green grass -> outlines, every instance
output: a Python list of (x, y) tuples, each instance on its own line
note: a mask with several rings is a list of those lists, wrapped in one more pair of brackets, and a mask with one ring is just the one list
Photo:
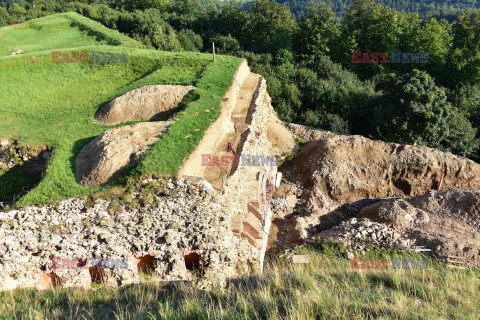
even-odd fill
[(176, 121), (162, 138), (146, 156), (134, 172), (138, 175), (152, 172), (164, 174), (171, 173), (177, 173), (183, 162), (194, 150), (202, 138), (205, 132), (210, 126), (220, 115), (220, 104), (226, 91), (232, 83), (232, 76), (235, 72), (240, 64), (241, 60), (220, 56), (215, 63), (212, 63), (207, 66), (202, 78), (195, 84), (197, 88), (196, 93), (201, 97), (193, 102), (189, 103), (188, 108), (181, 112), (175, 117)]
[[(309, 264), (295, 264), (285, 259), (279, 258), (271, 263), (263, 275), (229, 279), (227, 288), (216, 287), (210, 290), (201, 290), (184, 285), (168, 290), (154, 282), (140, 285), (133, 285), (115, 289), (100, 286), (94, 291), (86, 291), (79, 289), (59, 289), (42, 292), (26, 289), (0, 293), (0, 318), (7, 319), (196, 319), (389, 319), (478, 319), (480, 315), (480, 302), (479, 296), (480, 276), (478, 270), (455, 270), (432, 262), (428, 269), (406, 270), (352, 270), (350, 261), (340, 260), (311, 254)], [(391, 257), (392, 252), (383, 252), (384, 257)], [(308, 250), (318, 250), (314, 246)]]
[(75, 13), (64, 13), (27, 21), (24, 23), (0, 28), (0, 56), (5, 56), (18, 49), (24, 50), (26, 53), (45, 50), (64, 49), (92, 45), (112, 45), (126, 47), (142, 47), (142, 45), (136, 41), (113, 30), (107, 28), (96, 22)]
[[(106, 188), (87, 189), (76, 183), (74, 176), (75, 169), (74, 162), (81, 149), (95, 137), (112, 127), (92, 123), (94, 115), (105, 103), (126, 92), (150, 84), (174, 84), (193, 85), (197, 87), (193, 96), (199, 99), (188, 104), (166, 134), (135, 171), (136, 176), (151, 173), (163, 173), (176, 174), (188, 155), (194, 150), (206, 130), (220, 114), (220, 102), (233, 80), (233, 75), (242, 61), (238, 58), (219, 56), (214, 64), (210, 55), (189, 52), (173, 53), (135, 48), (135, 43), (114, 31), (99, 26), (94, 22), (75, 14), (62, 14), (25, 22), (25, 29), (12, 26), (0, 28), (0, 61), (0, 137), (20, 139), (20, 143), (32, 145), (47, 145), (53, 147), (53, 155), (39, 184), (18, 202), (18, 206), (50, 203), (57, 200), (100, 191)], [(87, 52), (95, 51), (128, 53), (128, 64), (51, 63), (51, 50)], [(13, 194), (2, 194), (2, 185), (10, 185), (15, 176), (5, 174), (0, 176), (0, 201), (9, 200)], [(1, 56), (17, 46), (25, 50), (27, 54)], [(89, 44), (72, 48), (76, 44)], [(88, 31), (95, 26), (98, 30)], [(80, 29), (75, 25), (82, 23)], [(56, 34), (61, 37), (57, 41)]]

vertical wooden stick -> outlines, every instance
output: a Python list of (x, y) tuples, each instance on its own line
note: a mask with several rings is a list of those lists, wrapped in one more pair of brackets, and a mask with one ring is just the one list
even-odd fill
[(213, 61), (215, 61), (216, 60), (215, 55), (215, 46), (214, 42), (212, 42), (213, 52)]

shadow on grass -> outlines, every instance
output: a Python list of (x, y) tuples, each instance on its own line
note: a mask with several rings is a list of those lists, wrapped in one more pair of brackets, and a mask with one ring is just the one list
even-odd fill
[[(202, 290), (188, 283), (181, 282), (165, 283), (130, 284), (116, 289), (108, 288), (103, 286), (91, 291), (73, 288), (49, 290), (40, 292), (30, 289), (18, 289), (10, 293), (0, 292), (0, 318), (4, 319), (2, 303), (8, 304), (10, 299), (15, 299), (16, 309), (8, 316), (20, 318), (25, 315), (38, 312), (45, 314), (47, 319), (55, 313), (55, 319), (71, 319), (75, 318), (90, 319), (115, 319), (118, 314), (129, 314), (126, 318), (139, 319), (152, 319), (152, 315), (160, 319), (164, 315), (178, 319), (249, 319), (253, 318), (266, 319), (273, 313), (278, 314), (282, 318), (287, 318), (291, 307), (290, 303), (294, 303), (297, 299), (295, 290), (299, 289), (294, 285), (288, 288), (273, 287), (272, 282), (266, 285), (259, 276), (249, 276), (230, 280), (227, 286), (229, 293), (224, 290)], [(238, 302), (235, 290), (243, 288), (242, 292), (246, 298), (248, 305)], [(262, 290), (267, 290), (277, 297), (275, 301), (260, 298)], [(287, 283), (296, 283), (291, 275), (286, 274), (282, 276)]]
[[(5, 202), (8, 204), (15, 202), (17, 196), (25, 190), (29, 190), (35, 187), (41, 181), (42, 175), (46, 168), (49, 160), (52, 148), (47, 147), (42, 147), (42, 149), (38, 151), (38, 154), (25, 161), (16, 161), (16, 165), (2, 173), (0, 169), (0, 202)], [(28, 146), (25, 150), (25, 146), (20, 146), (15, 152), (21, 152), (18, 150), (23, 149), (22, 152), (28, 152)], [(7, 158), (11, 159), (12, 155), (7, 155)]]
[(367, 279), (372, 285), (377, 286), (382, 285), (390, 289), (399, 290), (400, 288), (400, 279), (396, 278), (394, 274), (369, 274), (368, 276), (367, 274)]
[[(159, 283), (155, 282), (128, 285), (114, 289), (103, 286), (94, 286), (95, 290), (87, 291), (80, 289), (59, 289), (40, 292), (29, 289), (21, 289), (10, 292), (0, 292), (0, 318), (21, 318), (26, 315), (39, 313), (44, 314), (45, 318), (66, 319), (171, 319), (269, 319), (274, 315), (280, 319), (291, 319), (296, 315), (301, 315), (306, 319), (407, 319), (422, 318), (419, 313), (385, 305), (384, 301), (392, 299), (396, 292), (404, 291), (408, 286), (405, 279), (396, 279), (395, 275), (363, 275), (353, 274), (346, 278), (343, 272), (332, 272), (333, 279), (320, 280), (319, 273), (314, 278), (302, 273), (293, 273), (287, 270), (275, 274), (253, 275), (227, 279), (225, 288), (215, 287), (209, 290), (202, 290), (188, 282), (176, 281)], [(429, 302), (423, 295), (423, 286), (418, 293), (413, 293), (414, 298)]]
[(72, 147), (72, 155), (69, 159), (70, 167), (73, 174), (75, 177), (76, 171), (76, 167), (75, 162), (77, 158), (78, 155), (81, 151), (86, 145), (97, 137), (98, 136), (91, 136), (91, 137), (80, 139), (74, 142), (73, 146)]
[(70, 24), (71, 27), (79, 29), (81, 31), (86, 32), (87, 36), (94, 38), (97, 42), (106, 41), (107, 45), (117, 46), (121, 45), (121, 41), (109, 38), (105, 35), (104, 34), (82, 24), (76, 21), (72, 21)]
[(24, 190), (28, 190), (36, 186), (41, 181), (42, 172), (30, 173), (25, 172), (21, 167), (14, 167), (4, 173), (0, 175), (0, 202), (5, 202), (9, 204), (14, 202), (16, 196), (17, 196)]

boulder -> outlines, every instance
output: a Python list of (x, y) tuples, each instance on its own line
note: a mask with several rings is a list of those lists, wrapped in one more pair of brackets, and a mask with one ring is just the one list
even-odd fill
[(136, 162), (140, 161), (145, 152), (149, 150), (160, 138), (162, 133), (166, 131), (171, 122), (145, 122), (108, 130), (104, 133), (96, 138), (84, 147), (79, 154), (76, 160), (76, 179), (79, 184), (89, 188), (96, 187), (110, 183), (117, 179), (125, 169)]
[(165, 120), (173, 114), (173, 110), (182, 102), (185, 97), (195, 87), (191, 86), (169, 85), (148, 85), (128, 92), (114, 99), (105, 105), (95, 116), (95, 120), (101, 124), (108, 125), (113, 125), (129, 121), (154, 120)]

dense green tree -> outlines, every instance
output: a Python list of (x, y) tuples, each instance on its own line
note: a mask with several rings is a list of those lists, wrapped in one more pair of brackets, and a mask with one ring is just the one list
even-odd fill
[(203, 47), (203, 42), (201, 36), (200, 36), (196, 34), (191, 30), (181, 30), (178, 34), (178, 39), (182, 47), (185, 51), (200, 51)]
[[(353, 4), (349, 8), (342, 25), (342, 37), (346, 39), (345, 41), (353, 39), (355, 51), (359, 51), (363, 53), (372, 53), (374, 52), (391, 54), (394, 51), (398, 51), (414, 53), (418, 53), (419, 36), (421, 27), (421, 20), (417, 14), (410, 14), (392, 11), (389, 7), (385, 7), (374, 2), (374, 0), (353, 0)], [(341, 61), (341, 63), (356, 71), (362, 79), (366, 79), (383, 72), (389, 72), (390, 68), (405, 72), (411, 70), (411, 64), (394, 63), (351, 63), (352, 57), (350, 54), (350, 59)]]
[(10, 20), (10, 16), (8, 12), (5, 8), (1, 7), (0, 8), (0, 26), (4, 26), (8, 24)]
[(462, 113), (469, 117), (479, 112), (480, 110), (480, 83), (476, 83), (472, 85), (465, 85), (457, 89), (450, 92), (450, 97), (449, 99), (456, 108)]
[(425, 72), (416, 70), (400, 77), (391, 74), (377, 84), (377, 89), (384, 93), (376, 113), (376, 120), (379, 136), (383, 139), (405, 144), (421, 144), (446, 151), (450, 151), (463, 156), (472, 155), (478, 147), (478, 143), (475, 137), (476, 131), (465, 117), (447, 102), (446, 90), (436, 86), (433, 79)]
[(435, 78), (436, 82), (444, 84), (449, 82), (449, 77), (446, 66), (447, 62), (447, 56), (452, 44), (452, 24), (445, 20), (437, 20), (433, 18), (427, 21), (424, 21), (422, 26), (412, 38), (414, 40), (408, 50), (415, 50), (415, 52), (424, 52), (428, 54), (428, 63), (425, 65), (416, 65), (417, 68), (421, 68), (426, 71)]
[(25, 8), (16, 3), (14, 3), (8, 10), (9, 14), (11, 18), (11, 22), (13, 23), (17, 23), (21, 22), (25, 20), (25, 16), (24, 16), (26, 13), (27, 12)]
[[(248, 39), (249, 43), (247, 47), (255, 49), (259, 51), (260, 47), (264, 49), (264, 51), (273, 45), (277, 45), (275, 49), (280, 49), (277, 44), (281, 43), (283, 48), (284, 47), (288, 46), (288, 38), (297, 29), (297, 24), (293, 14), (291, 12), (287, 6), (278, 4), (278, 3), (272, 0), (256, 0), (252, 5), (248, 11), (248, 20), (245, 26), (243, 39)], [(267, 52), (275, 52), (274, 50), (270, 50)]]
[(348, 8), (348, 12), (343, 22), (343, 33), (354, 37), (358, 45), (358, 49), (364, 52), (388, 52), (392, 49), (396, 49), (396, 45), (398, 41), (399, 31), (397, 28), (395, 13), (389, 8), (375, 3), (374, 0), (354, 0), (352, 6)]
[(343, 68), (340, 64), (332, 62), (330, 58), (326, 56), (321, 56), (309, 65), (318, 74), (318, 80), (312, 83), (303, 89), (305, 93), (303, 103), (307, 108), (314, 109), (321, 112), (321, 114), (334, 114), (340, 117), (346, 122), (350, 124), (350, 131), (353, 133), (358, 133), (367, 135), (372, 132), (370, 120), (372, 111), (372, 103), (375, 99), (377, 95), (374, 90), (373, 84), (369, 82), (363, 82), (352, 72)]
[(133, 17), (136, 27), (135, 33), (139, 35), (139, 37), (144, 39), (148, 38), (150, 43), (156, 48), (167, 51), (178, 51), (182, 48), (174, 28), (163, 19), (158, 9), (148, 9), (144, 11), (134, 11)]
[(125, 1), (120, 1), (121, 6), (126, 9), (130, 11), (139, 10), (143, 10), (153, 8), (157, 9), (162, 10), (166, 9), (170, 4), (171, 6), (171, 1), (169, 0), (127, 0)]
[[(420, 13), (429, 19), (433, 16), (441, 17), (452, 16), (459, 12), (469, 9), (478, 8), (480, 4), (479, 0), (377, 0), (378, 3), (384, 6), (390, 6), (394, 11), (413, 12), (418, 12)], [(276, 0), (280, 3), (288, 5), (294, 14), (299, 17), (303, 16), (308, 10), (312, 3), (319, 3), (324, 1), (322, 0)], [(331, 6), (334, 12), (340, 17), (344, 16), (352, 2), (351, 0), (332, 0), (328, 2)]]
[(323, 128), (321, 129), (342, 133), (350, 133), (349, 123), (343, 119), (339, 116), (335, 114), (331, 114), (319, 111), (308, 110), (300, 116), (302, 121), (305, 125), (310, 126), (316, 128)]
[(449, 54), (448, 60), (448, 64), (452, 72), (453, 84), (457, 84), (474, 83), (480, 81), (480, 14), (478, 11), (474, 13), (467, 11), (459, 17), (453, 31), (455, 35), (453, 41), (452, 49)]
[(339, 25), (332, 22), (335, 14), (329, 5), (322, 3), (323, 4), (311, 7), (299, 22), (299, 31), (295, 38), (296, 39), (295, 43), (296, 51), (302, 55), (303, 59), (312, 60), (319, 56), (329, 54), (331, 51), (331, 47), (340, 34)]
[(229, 34), (228, 36), (218, 35), (212, 38), (211, 40), (215, 43), (216, 49), (219, 54), (234, 54), (238, 52), (241, 48), (239, 42), (233, 37)]
[(210, 20), (209, 23), (212, 29), (214, 29), (216, 33), (226, 36), (230, 35), (241, 43), (247, 39), (242, 39), (242, 33), (245, 27), (245, 25), (248, 19), (246, 12), (242, 10), (237, 6), (230, 4), (221, 7), (221, 9), (214, 12), (218, 12), (218, 14), (215, 18)]

